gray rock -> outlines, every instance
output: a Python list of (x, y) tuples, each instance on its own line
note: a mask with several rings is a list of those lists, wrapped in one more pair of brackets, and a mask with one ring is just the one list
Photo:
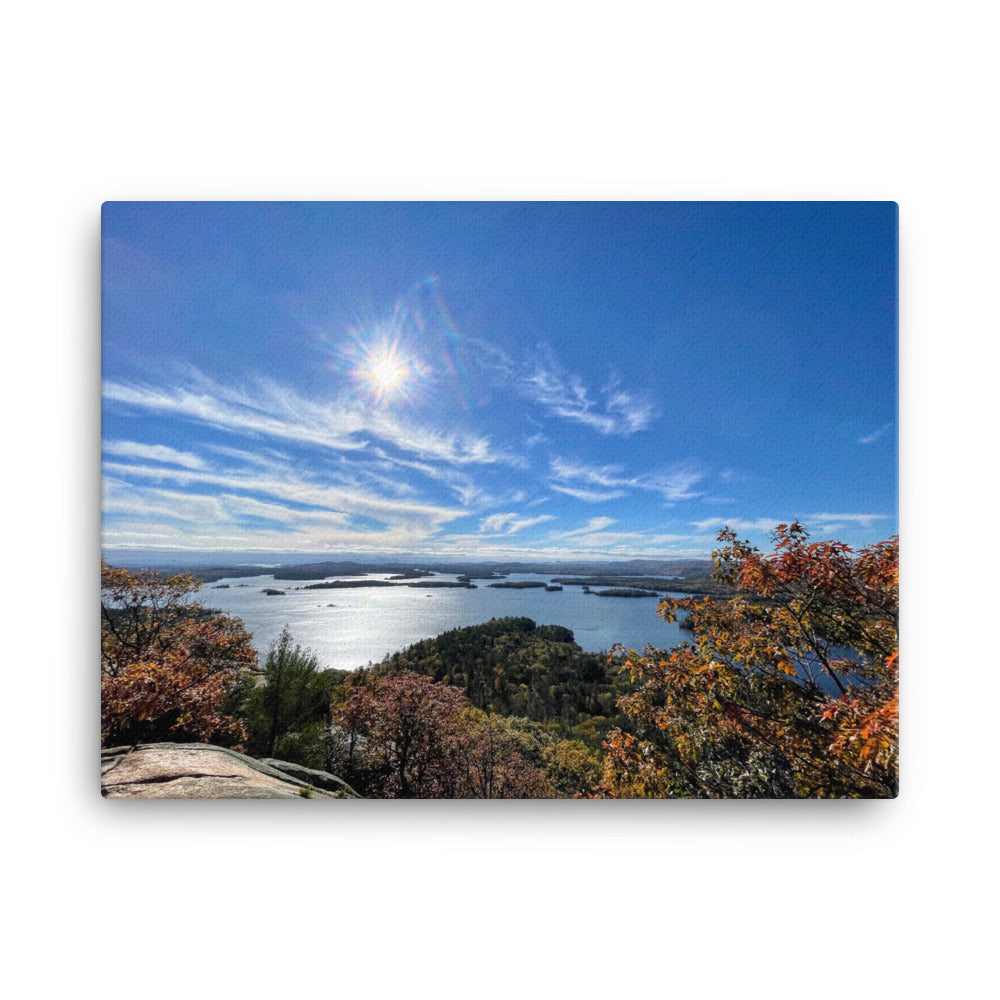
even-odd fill
[[(345, 784), (333, 776), (282, 762), (282, 769), (224, 748), (205, 744), (155, 743), (101, 750), (101, 791), (105, 798), (203, 799), (246, 798), (353, 798), (358, 796)], [(293, 775), (286, 768), (294, 768), (311, 776), (323, 775), (327, 784), (319, 787), (316, 782)]]
[(266, 765), (312, 786), (333, 791), (345, 792), (350, 795), (354, 794), (349, 785), (338, 777), (328, 772), (311, 769), (296, 763), (267, 758), (259, 759), (259, 763)]

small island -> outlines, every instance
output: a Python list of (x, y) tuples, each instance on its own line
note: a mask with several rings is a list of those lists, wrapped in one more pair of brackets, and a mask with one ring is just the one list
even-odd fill
[(652, 597), (659, 597), (659, 594), (655, 591), (631, 588), (613, 588), (604, 590), (595, 591), (596, 596), (607, 597), (620, 597), (629, 598)]
[(680, 593), (698, 596), (708, 596), (727, 599), (736, 595), (736, 589), (705, 576), (668, 578), (660, 577), (610, 576), (569, 577), (554, 577), (551, 583), (569, 586), (582, 586), (584, 593), (588, 592), (588, 587), (601, 586), (616, 589), (637, 589), (667, 593)]
[(361, 579), (328, 581), (304, 586), (302, 590), (325, 589), (342, 589), (384, 587), (435, 588), (475, 589), (476, 585), (466, 581), (430, 580), (425, 577), (432, 574), (420, 574), (416, 576), (394, 576), (387, 579)]

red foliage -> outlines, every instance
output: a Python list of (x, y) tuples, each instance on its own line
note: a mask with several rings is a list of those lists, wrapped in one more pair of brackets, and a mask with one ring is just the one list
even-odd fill
[(352, 783), (362, 786), (366, 794), (377, 797), (422, 798), (468, 798), (548, 797), (554, 794), (542, 771), (518, 753), (507, 724), (473, 708), (460, 689), (436, 682), (426, 676), (406, 671), (365, 677), (354, 686), (344, 704), (332, 708), (334, 722), (345, 734), (349, 749), (346, 770)]
[(166, 579), (152, 573), (134, 573), (102, 564), (102, 746), (172, 738), (205, 741), (222, 739), (237, 744), (246, 738), (242, 722), (221, 713), (224, 695), (243, 670), (257, 663), (257, 656), (239, 619), (226, 615), (205, 615), (199, 605), (186, 598), (201, 585), (194, 577), (186, 574)]
[[(619, 707), (634, 723), (635, 733), (615, 731), (606, 742), (603, 793), (610, 796), (835, 796), (882, 797), (895, 795), (898, 787), (898, 538), (853, 553), (847, 545), (835, 542), (808, 543), (808, 533), (797, 523), (777, 528), (774, 552), (766, 556), (727, 530), (718, 537), (729, 545), (715, 553), (715, 578), (738, 588), (739, 596), (729, 601), (669, 598), (660, 603), (660, 616), (673, 622), (679, 609), (692, 614), (695, 641), (668, 652), (629, 653), (625, 666), (638, 688), (618, 700)], [(827, 677), (836, 695), (823, 694), (822, 678)]]

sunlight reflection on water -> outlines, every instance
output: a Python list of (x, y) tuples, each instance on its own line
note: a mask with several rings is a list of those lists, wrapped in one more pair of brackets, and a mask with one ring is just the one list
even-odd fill
[[(204, 587), (197, 597), (207, 607), (217, 608), (242, 618), (262, 658), (287, 624), (295, 642), (312, 650), (322, 668), (355, 669), (445, 631), (508, 616), (531, 617), (537, 624), (558, 624), (573, 630), (576, 642), (587, 652), (608, 651), (616, 642), (635, 649), (648, 644), (668, 649), (689, 636), (674, 625), (657, 618), (655, 598), (603, 598), (583, 593), (581, 587), (567, 587), (555, 593), (536, 588), (519, 590), (490, 588), (485, 580), (476, 581), (477, 589), (409, 587), (309, 590), (299, 589), (314, 581), (275, 581), (273, 576), (227, 578)], [(550, 580), (545, 575), (511, 574), (507, 580)], [(262, 591), (266, 588), (284, 591), (282, 596), (266, 596)], [(431, 580), (455, 580), (454, 576), (438, 574)], [(368, 579), (388, 579), (388, 574), (371, 574)]]

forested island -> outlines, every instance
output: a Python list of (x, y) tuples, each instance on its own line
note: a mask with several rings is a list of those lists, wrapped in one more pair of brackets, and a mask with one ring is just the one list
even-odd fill
[(735, 596), (735, 589), (709, 576), (699, 574), (684, 577), (666, 578), (631, 576), (597, 575), (582, 577), (555, 576), (551, 583), (563, 586), (579, 586), (585, 588), (604, 587), (616, 590), (630, 590), (665, 594), (669, 592), (681, 593), (729, 598)]
[(650, 590), (633, 588), (612, 588), (598, 591), (592, 591), (596, 596), (603, 597), (617, 597), (632, 598), (655, 597), (659, 596), (658, 592)]
[(466, 581), (426, 580), (419, 576), (420, 582), (413, 582), (414, 577), (406, 576), (397, 576), (387, 580), (362, 578), (351, 580), (340, 580), (309, 584), (299, 589), (310, 590), (373, 588), (384, 587), (439, 588), (450, 588), (475, 589), (477, 585)]
[[(359, 671), (327, 670), (285, 630), (261, 664), (240, 619), (201, 608), (191, 597), (202, 585), (195, 576), (139, 573), (102, 564), (102, 748), (199, 741), (309, 770), (347, 788), (351, 797), (620, 798), (894, 797), (898, 789), (898, 540), (894, 538), (856, 553), (835, 542), (813, 543), (799, 524), (779, 526), (773, 552), (766, 555), (724, 530), (711, 583), (719, 594), (662, 598), (657, 613), (690, 629), (693, 640), (670, 650), (583, 652), (570, 629), (521, 617), (502, 618), (441, 633)], [(562, 581), (585, 587), (607, 581), (651, 583), (646, 577), (591, 576)], [(657, 596), (651, 588), (617, 586), (606, 596)], [(675, 579), (655, 580), (683, 594)], [(415, 585), (406, 576), (387, 585)]]

